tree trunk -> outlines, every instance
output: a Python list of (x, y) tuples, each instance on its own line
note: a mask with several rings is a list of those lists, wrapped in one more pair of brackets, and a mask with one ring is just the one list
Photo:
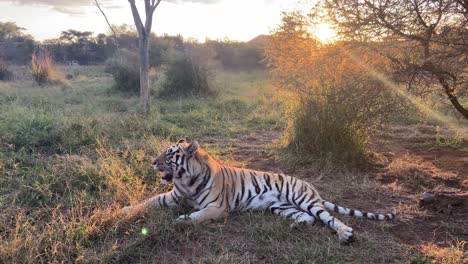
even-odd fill
[(423, 70), (428, 72), (432, 74), (436, 77), (454, 108), (466, 119), (468, 120), (468, 110), (461, 105), (457, 97), (454, 93), (454, 91), (447, 80), (447, 78), (451, 78), (452, 80), (456, 80), (454, 75), (450, 73), (439, 68), (430, 62), (426, 62), (421, 68)]
[(137, 30), (139, 38), (139, 49), (140, 71), (140, 105), (142, 113), (148, 114), (150, 109), (150, 92), (149, 69), (149, 41), (151, 32), (152, 20), (153, 15), (155, 10), (162, 0), (144, 0), (146, 20), (144, 25), (142, 21), (134, 0), (127, 0), (129, 1), (132, 13)]
[(139, 45), (140, 73), (140, 102), (141, 110), (144, 114), (148, 114), (150, 109), (150, 91), (149, 68), (149, 38), (145, 36), (145, 38), (139, 38)]
[(453, 90), (452, 90), (447, 82), (443, 76), (438, 76), (438, 79), (448, 97), (448, 98), (454, 107), (460, 114), (464, 116), (464, 118), (468, 120), (468, 110), (462, 106), (458, 100), (458, 98), (453, 94)]

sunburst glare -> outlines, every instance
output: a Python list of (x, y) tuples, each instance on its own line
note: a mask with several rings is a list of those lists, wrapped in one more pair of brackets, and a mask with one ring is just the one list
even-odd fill
[(329, 43), (334, 41), (336, 37), (336, 32), (332, 27), (331, 29), (331, 25), (326, 23), (322, 23), (318, 25), (317, 26), (314, 31), (314, 35), (317, 37), (320, 42), (325, 43)]

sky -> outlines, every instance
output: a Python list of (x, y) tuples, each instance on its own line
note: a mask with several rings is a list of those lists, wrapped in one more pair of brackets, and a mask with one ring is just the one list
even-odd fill
[[(280, 23), (281, 12), (312, 5), (310, 1), (302, 0), (163, 0), (154, 13), (152, 30), (158, 35), (166, 33), (173, 35), (179, 34), (187, 38), (191, 37), (203, 42), (206, 38), (215, 39), (222, 39), (227, 38), (231, 40), (247, 41), (261, 34), (269, 34)], [(96, 34), (108, 32), (108, 27), (101, 13), (94, 4), (94, 0), (0, 0), (0, 22), (14, 21), (19, 26), (25, 28), (26, 33), (33, 35), (37, 40), (41, 40), (59, 37), (61, 31), (72, 29), (83, 31), (91, 31)], [(134, 24), (128, 0), (98, 0), (111, 24)], [(140, 10), (140, 14), (144, 14), (142, 0), (136, 0)]]

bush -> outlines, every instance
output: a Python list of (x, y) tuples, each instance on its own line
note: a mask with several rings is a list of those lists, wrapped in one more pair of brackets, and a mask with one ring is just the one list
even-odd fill
[(7, 81), (12, 80), (14, 76), (12, 71), (9, 69), (9, 65), (8, 65), (7, 61), (1, 58), (0, 59), (0, 81)]
[(31, 67), (33, 78), (36, 82), (40, 86), (48, 84), (55, 85), (62, 85), (66, 84), (66, 81), (64, 75), (56, 66), (52, 58), (48, 52), (44, 50), (40, 50), (32, 54)]
[(348, 165), (356, 165), (363, 161), (368, 138), (368, 130), (364, 123), (355, 115), (350, 114), (349, 105), (340, 100), (338, 95), (330, 92), (323, 97), (311, 96), (307, 99), (295, 110), (292, 121), (289, 125), (288, 134), (288, 146), (291, 151), (306, 162), (312, 160), (337, 162)]
[(176, 97), (199, 96), (212, 96), (216, 94), (211, 88), (208, 81), (208, 69), (192, 60), (185, 52), (181, 57), (170, 62), (166, 74), (166, 78), (162, 85), (162, 89), (158, 95), (162, 97)]
[(106, 67), (105, 71), (113, 76), (114, 82), (115, 82), (114, 87), (115, 90), (127, 93), (134, 94), (139, 93), (140, 82), (140, 78), (138, 56), (136, 53), (125, 49), (120, 49), (115, 53), (113, 57), (106, 62)]

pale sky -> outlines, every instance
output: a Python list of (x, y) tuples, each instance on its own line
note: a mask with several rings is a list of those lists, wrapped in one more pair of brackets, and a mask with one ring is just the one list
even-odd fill
[[(185, 37), (192, 37), (202, 41), (207, 37), (213, 39), (219, 39), (228, 38), (232, 40), (248, 41), (260, 34), (268, 34), (279, 24), (282, 11), (311, 6), (311, 1), (297, 0), (163, 0), (155, 12), (152, 30), (158, 35), (166, 33), (173, 35), (179, 34)], [(108, 32), (108, 28), (102, 15), (94, 4), (94, 0), (0, 0), (0, 22), (14, 21), (20, 26), (26, 28), (26, 32), (32, 35), (38, 40), (59, 37), (61, 31), (72, 29), (83, 31), (91, 31), (95, 33)], [(133, 24), (130, 7), (127, 0), (98, 0), (112, 24)], [(140, 14), (144, 14), (142, 6), (143, 0), (135, 0), (139, 4)]]

